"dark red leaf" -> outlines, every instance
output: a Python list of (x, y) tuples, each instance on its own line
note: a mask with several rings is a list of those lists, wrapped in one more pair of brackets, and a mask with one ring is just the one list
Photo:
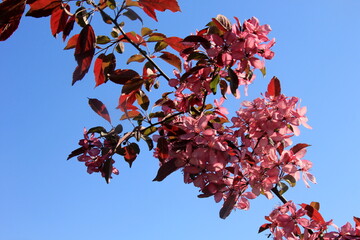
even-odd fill
[(158, 153), (158, 157), (160, 161), (160, 162), (164, 163), (165, 161), (169, 156), (168, 142), (167, 141), (164, 137), (160, 137), (157, 142)]
[(267, 93), (271, 96), (276, 97), (280, 95), (281, 93), (281, 87), (280, 82), (278, 78), (274, 76), (271, 80), (269, 84), (268, 83)]
[(76, 149), (70, 153), (67, 159), (68, 160), (73, 157), (77, 156), (84, 153), (86, 149), (82, 148), (84, 147), (79, 147), (81, 148)]
[(258, 233), (260, 233), (268, 229), (271, 225), (270, 223), (266, 223), (266, 224), (261, 225), (259, 229)]
[(191, 36), (187, 36), (184, 40), (183, 38), (183, 42), (187, 42), (200, 43), (205, 49), (209, 49), (211, 47), (211, 43), (206, 39), (200, 36), (193, 35), (189, 35)]
[(92, 99), (90, 97), (88, 102), (90, 106), (95, 112), (106, 120), (111, 124), (111, 120), (107, 109), (105, 105), (99, 100), (97, 99)]
[(235, 204), (236, 204), (237, 198), (238, 197), (236, 193), (231, 193), (231, 194), (225, 201), (219, 213), (220, 218), (224, 219), (228, 217), (233, 209)]
[(360, 218), (354, 216), (353, 218), (355, 222), (356, 227), (360, 227)]
[(182, 68), (181, 67), (182, 63), (180, 59), (180, 58), (173, 54), (168, 52), (163, 51), (161, 56), (158, 57), (162, 59), (166, 62), (170, 64), (175, 67), (181, 72)]
[(178, 168), (175, 163), (176, 162), (176, 158), (174, 158), (169, 161), (162, 164), (158, 171), (156, 177), (152, 180), (155, 181), (161, 181), (163, 180), (172, 173), (176, 171)]
[(55, 0), (36, 0), (29, 4), (30, 5), (30, 9), (26, 14), (26, 16), (30, 16), (38, 18), (43, 17), (45, 17), (51, 15), (54, 10), (61, 7), (61, 2), (63, 1)]
[(316, 222), (320, 224), (324, 224), (325, 222), (325, 221), (320, 213), (313, 207), (307, 204), (300, 204), (300, 205), (303, 209), (307, 211), (307, 215)]
[(238, 77), (234, 71), (230, 67), (228, 70), (228, 75), (230, 79), (230, 89), (233, 95), (236, 96), (237, 91), (239, 83), (239, 81)]
[(126, 82), (130, 80), (139, 78), (140, 76), (136, 71), (129, 69), (118, 69), (116, 70), (110, 74), (109, 79), (110, 80), (115, 83), (120, 84), (125, 84)]
[(300, 150), (309, 146), (311, 146), (311, 145), (303, 143), (298, 143), (300, 144), (297, 144), (290, 149), (294, 154), (295, 154), (300, 151)]
[(75, 15), (74, 15), (70, 17), (67, 21), (63, 30), (63, 41), (65, 41), (65, 40), (70, 34), (74, 26), (75, 20)]
[(82, 79), (88, 71), (90, 67), (92, 59), (94, 55), (95, 51), (95, 47), (96, 39), (95, 34), (91, 25), (86, 25), (81, 31), (78, 38), (75, 50), (75, 54), (74, 55), (78, 65), (73, 75), (73, 80), (72, 84), (73, 84), (77, 81)]
[(103, 175), (105, 179), (107, 184), (111, 183), (110, 182), (113, 166), (113, 159), (109, 158), (107, 158), (102, 167), (102, 171), (101, 172), (105, 175)]
[(25, 6), (26, 0), (9, 0), (0, 3), (0, 41), (3, 41), (9, 38), (14, 32), (17, 29), (24, 11), (25, 10)]
[[(50, 23), (52, 34), (55, 38), (57, 34), (63, 31), (65, 27), (69, 16), (64, 9), (64, 7), (62, 7), (54, 10), (51, 15), (50, 22)], [(70, 9), (69, 5), (66, 5), (67, 10), (71, 10)]]
[(157, 21), (155, 10), (162, 11), (169, 10), (173, 12), (181, 11), (180, 10), (180, 8), (177, 2), (177, 0), (139, 0), (138, 2), (140, 6), (142, 6), (145, 13), (149, 15), (152, 18)]
[(124, 157), (125, 161), (129, 163), (130, 169), (132, 165), (132, 164), (135, 160), (137, 156), (137, 154), (136, 150), (132, 144), (129, 145), (125, 147), (124, 146), (125, 153)]
[(135, 91), (135, 92), (139, 92), (137, 91), (140, 90), (144, 82), (144, 80), (139, 78), (135, 78), (131, 80), (126, 82), (123, 87), (122, 89), (122, 93), (127, 94), (128, 94)]

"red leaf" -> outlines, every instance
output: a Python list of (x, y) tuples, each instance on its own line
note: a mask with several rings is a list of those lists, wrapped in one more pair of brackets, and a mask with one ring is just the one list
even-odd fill
[(3, 41), (9, 38), (18, 27), (19, 24), (22, 16), (25, 9), (25, 6), (26, 0), (9, 0), (0, 3), (0, 41)]
[(177, 2), (177, 0), (139, 0), (138, 2), (140, 6), (142, 6), (145, 13), (152, 18), (157, 21), (155, 10), (162, 11), (169, 10), (173, 12), (181, 11), (180, 10), (180, 8)]
[[(52, 12), (50, 20), (50, 23), (52, 34), (55, 38), (57, 34), (63, 31), (65, 27), (69, 16), (66, 12), (63, 7), (57, 9)], [(70, 8), (67, 4), (66, 6), (67, 10), (70, 10)]]
[(112, 54), (107, 55), (103, 54), (100, 54), (96, 60), (94, 66), (94, 70), (96, 86), (94, 87), (96, 87), (106, 82), (108, 78), (108, 74), (114, 71), (115, 66), (116, 64), (116, 60), (114, 54), (110, 53)]
[(175, 51), (180, 52), (188, 47), (186, 46), (185, 45), (182, 41), (183, 41), (183, 39), (178, 37), (168, 37), (170, 38), (165, 38), (163, 41), (166, 43), (175, 50)]
[[(126, 36), (134, 43), (138, 45), (141, 45), (146, 46), (146, 42), (143, 38), (143, 37), (138, 34), (134, 32), (130, 32), (126, 33)], [(120, 36), (119, 39), (124, 42), (128, 42), (129, 41), (122, 36)]]
[(107, 158), (102, 167), (102, 171), (100, 172), (102, 172), (107, 184), (111, 183), (110, 182), (112, 172), (113, 168), (113, 159), (109, 158)]
[(311, 146), (311, 145), (303, 143), (298, 143), (300, 144), (297, 144), (290, 149), (294, 154), (295, 154), (304, 148), (309, 147), (307, 146)]
[(136, 71), (129, 69), (118, 69), (116, 70), (110, 74), (109, 79), (113, 82), (119, 84), (124, 84), (128, 81), (137, 78), (141, 77), (140, 76)]
[(104, 83), (105, 83), (105, 77), (104, 72), (102, 66), (103, 62), (103, 58), (105, 55), (106, 54), (101, 54), (96, 60), (94, 66), (94, 72), (96, 85), (94, 86), (96, 87)]
[(176, 158), (174, 158), (167, 162), (161, 165), (161, 166), (158, 171), (156, 177), (152, 180), (155, 181), (161, 181), (163, 180), (172, 173), (176, 171), (178, 168), (175, 163), (176, 162)]
[(260, 233), (268, 229), (271, 225), (270, 223), (266, 223), (266, 224), (261, 225), (259, 229), (258, 233)]
[(276, 97), (280, 95), (281, 93), (281, 89), (280, 82), (278, 78), (274, 76), (271, 80), (269, 84), (268, 83), (267, 93), (271, 96)]
[[(132, 164), (135, 160), (137, 156), (136, 147), (137, 146), (136, 143), (131, 143), (131, 144), (125, 147), (124, 146), (125, 153), (124, 157), (125, 161), (129, 163), (130, 169), (132, 165)], [(135, 144), (136, 146), (133, 145)]]
[(356, 227), (360, 227), (360, 218), (354, 216), (353, 218), (355, 222)]
[(97, 99), (92, 99), (90, 97), (88, 102), (90, 106), (95, 112), (106, 120), (111, 124), (111, 120), (108, 111), (106, 107), (101, 101)]
[(168, 146), (168, 142), (167, 141), (164, 137), (160, 137), (157, 142), (158, 154), (158, 158), (160, 161), (160, 162), (164, 163), (165, 161), (169, 156), (168, 152), (169, 152)]
[(68, 50), (69, 49), (75, 48), (79, 37), (79, 34), (75, 34), (75, 35), (71, 37), (68, 41), (67, 45), (65, 46), (64, 50)]
[(82, 79), (88, 71), (90, 67), (92, 59), (94, 55), (95, 51), (95, 45), (96, 39), (95, 34), (91, 25), (86, 25), (81, 31), (78, 38), (75, 50), (75, 54), (74, 55), (76, 60), (78, 64), (78, 66), (74, 72), (73, 76), (73, 80), (72, 84), (73, 84), (77, 81)]
[(225, 201), (222, 208), (221, 209), (219, 213), (220, 218), (224, 219), (228, 217), (233, 209), (235, 204), (236, 204), (237, 199), (237, 195), (236, 193), (232, 193)]
[(74, 26), (75, 20), (75, 15), (74, 15), (70, 17), (67, 21), (63, 30), (63, 40), (64, 42), (67, 37), (68, 37), (72, 30)]
[(303, 209), (307, 211), (307, 215), (312, 219), (318, 223), (320, 224), (324, 224), (325, 222), (325, 221), (320, 213), (313, 207), (309, 205), (305, 204), (300, 204), (300, 205)]
[(160, 52), (164, 54), (158, 57), (162, 59), (166, 62), (170, 64), (175, 67), (181, 72), (182, 68), (181, 67), (182, 64), (180, 58), (173, 54), (168, 52), (162, 51), (164, 52)]
[(43, 17), (45, 17), (51, 15), (54, 10), (61, 7), (61, 2), (63, 1), (55, 0), (37, 0), (30, 3), (30, 9), (26, 14), (26, 16), (30, 16), (38, 18)]
[(141, 117), (141, 113), (139, 111), (135, 110), (130, 110), (132, 111), (125, 111), (125, 114), (122, 115), (120, 119), (120, 120), (131, 119), (132, 119), (139, 116), (140, 117)]
[(134, 110), (138, 109), (137, 107), (132, 104), (136, 101), (136, 95), (137, 91), (134, 91), (128, 94), (122, 94), (119, 99), (119, 103), (117, 107), (119, 109), (124, 112), (128, 111), (129, 110)]

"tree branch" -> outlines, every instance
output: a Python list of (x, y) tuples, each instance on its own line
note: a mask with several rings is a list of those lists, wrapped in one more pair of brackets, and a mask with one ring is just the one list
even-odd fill
[(116, 20), (111, 17), (102, 9), (95, 5), (95, 3), (92, 3), (93, 6), (98, 9), (101, 13), (102, 14), (108, 17), (115, 26), (120, 31), (123, 36), (124, 40), (125, 39), (139, 51), (139, 53), (145, 57), (159, 72), (168, 82), (170, 79), (162, 69), (146, 54), (144, 50), (143, 50), (128, 37), (120, 25), (118, 24)]

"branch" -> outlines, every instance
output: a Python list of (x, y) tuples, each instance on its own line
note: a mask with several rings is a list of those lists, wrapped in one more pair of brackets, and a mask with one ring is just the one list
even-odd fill
[(270, 190), (282, 201), (283, 205), (284, 204), (288, 202), (279, 192), (276, 186)]
[(100, 11), (101, 13), (102, 14), (108, 17), (115, 26), (120, 31), (123, 36), (124, 40), (125, 39), (137, 49), (141, 55), (142, 55), (154, 66), (167, 81), (171, 80), (170, 79), (160, 67), (146, 54), (144, 50), (143, 50), (128, 37), (122, 28), (117, 22), (117, 21), (109, 16), (104, 10), (100, 8), (93, 2), (92, 1), (92, 5)]

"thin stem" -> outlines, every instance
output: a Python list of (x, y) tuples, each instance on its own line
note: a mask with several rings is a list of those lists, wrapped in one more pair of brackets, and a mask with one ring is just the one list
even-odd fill
[(167, 117), (161, 121), (158, 122), (150, 125), (150, 126), (147, 127), (142, 129), (141, 132), (143, 132), (148, 129), (152, 127), (163, 123), (169, 120), (170, 119), (171, 119), (179, 115), (184, 114), (184, 112), (179, 112), (175, 114), (168, 117)]

